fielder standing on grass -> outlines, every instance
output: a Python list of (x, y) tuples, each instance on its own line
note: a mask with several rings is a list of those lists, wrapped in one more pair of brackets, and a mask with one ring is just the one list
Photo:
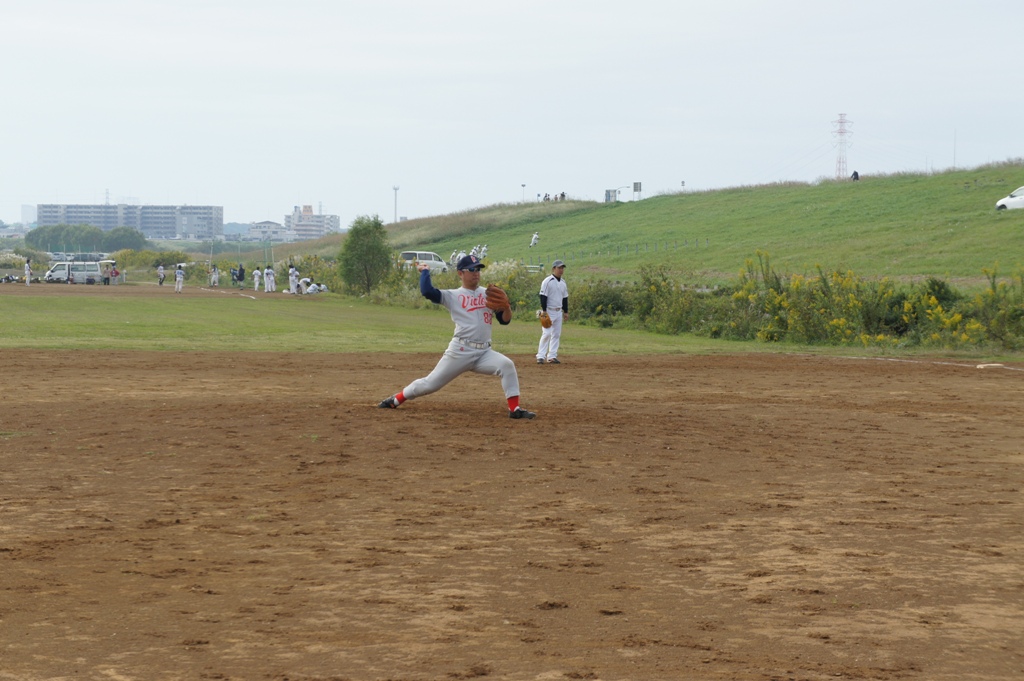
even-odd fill
[(537, 364), (559, 364), (558, 355), (563, 320), (568, 318), (568, 292), (566, 283), (562, 278), (565, 267), (563, 260), (555, 260), (552, 267), (552, 273), (543, 280), (540, 290), (541, 314), (542, 318), (546, 314), (550, 320), (550, 324), (542, 320), (543, 328), (537, 355)]
[(31, 282), (32, 272), (30, 259), (26, 259), (24, 267), (25, 278), (26, 286), (29, 286)]
[(400, 392), (381, 401), (378, 407), (395, 409), (406, 401), (438, 391), (461, 374), (470, 371), (481, 374), (499, 376), (508, 405), (509, 417), (513, 419), (532, 419), (536, 414), (522, 408), (519, 403), (520, 390), (516, 368), (512, 360), (491, 348), (492, 320), (496, 318), (500, 324), (506, 325), (511, 322), (512, 313), (507, 296), (501, 289), (493, 285), (483, 288), (479, 286), (480, 273), (484, 266), (476, 256), (468, 255), (458, 260), (457, 275), (463, 285), (458, 289), (437, 290), (431, 283), (429, 266), (423, 263), (419, 264), (421, 294), (429, 300), (448, 309), (455, 324), (455, 335), (444, 354), (430, 374), (413, 382)]

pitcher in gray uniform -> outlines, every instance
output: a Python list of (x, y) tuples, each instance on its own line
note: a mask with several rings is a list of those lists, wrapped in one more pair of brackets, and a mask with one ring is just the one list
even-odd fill
[(532, 419), (536, 414), (522, 408), (519, 403), (520, 389), (517, 372), (512, 360), (491, 348), (492, 321), (496, 318), (500, 324), (506, 325), (512, 320), (504, 318), (506, 311), (492, 311), (486, 307), (486, 289), (480, 286), (480, 273), (484, 266), (476, 256), (468, 255), (460, 259), (457, 266), (457, 274), (462, 284), (461, 288), (440, 290), (431, 284), (429, 265), (419, 264), (421, 294), (428, 299), (447, 308), (455, 325), (454, 338), (432, 372), (426, 377), (415, 380), (400, 392), (381, 401), (378, 407), (395, 409), (406, 401), (438, 391), (461, 374), (470, 371), (481, 374), (499, 376), (508, 405), (509, 417), (513, 419)]

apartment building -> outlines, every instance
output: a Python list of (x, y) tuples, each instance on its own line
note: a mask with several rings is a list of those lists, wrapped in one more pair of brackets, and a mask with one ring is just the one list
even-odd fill
[(106, 231), (119, 227), (132, 227), (152, 239), (223, 240), (223, 206), (198, 206), (184, 205), (178, 206), (107, 204), (94, 205), (82, 204), (37, 204), (37, 226), (61, 225), (91, 225)]
[(314, 213), (311, 205), (305, 205), (301, 207), (295, 206), (292, 214), (285, 216), (285, 227), (287, 231), (294, 232), (299, 240), (308, 240), (320, 238), (329, 233), (340, 231), (340, 217), (336, 215), (326, 215), (318, 213)]
[(261, 221), (263, 222), (250, 223), (247, 240), (254, 241), (283, 242), (295, 241), (299, 238), (295, 233), (285, 229), (284, 225), (271, 221)]

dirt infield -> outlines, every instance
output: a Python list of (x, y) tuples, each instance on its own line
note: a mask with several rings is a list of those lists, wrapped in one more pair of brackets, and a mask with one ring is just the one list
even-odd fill
[(775, 356), (572, 358), (556, 368), (517, 356), (526, 405), (540, 414), (530, 423), (508, 420), (496, 378), (465, 376), (445, 390), (392, 411), (376, 409), (376, 401), (432, 368), (437, 355), (387, 356), (101, 352), (53, 353), (3, 350), (4, 393), (0, 425), (0, 678), (23, 681), (224, 679), (288, 681), (390, 679), (1019, 679), (1024, 677), (1024, 371), (1019, 367), (976, 368), (973, 364)]

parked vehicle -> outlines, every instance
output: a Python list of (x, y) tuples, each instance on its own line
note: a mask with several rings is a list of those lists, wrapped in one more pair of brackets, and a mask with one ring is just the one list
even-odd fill
[(432, 272), (447, 272), (449, 265), (437, 254), (432, 252), (416, 251), (405, 251), (400, 254), (400, 260), (403, 266), (410, 268), (414, 267), (419, 263), (423, 263), (427, 264)]
[(996, 203), (996, 209), (999, 210), (1024, 208), (1024, 187), (1021, 187), (1016, 190)]
[(99, 262), (59, 262), (52, 265), (43, 278), (44, 282), (57, 283), (96, 284), (102, 280), (102, 270)]

